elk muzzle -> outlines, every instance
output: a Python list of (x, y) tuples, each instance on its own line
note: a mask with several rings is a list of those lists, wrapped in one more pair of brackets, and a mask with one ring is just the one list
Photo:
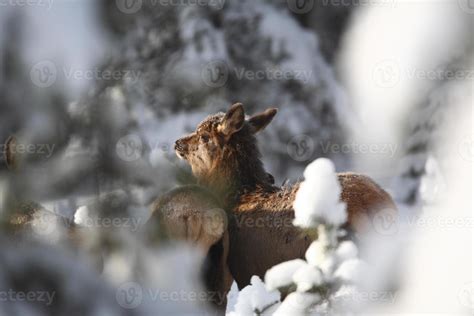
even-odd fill
[(175, 143), (175, 144), (174, 148), (176, 153), (179, 158), (185, 158), (187, 152), (188, 146), (185, 141), (184, 139), (178, 139)]

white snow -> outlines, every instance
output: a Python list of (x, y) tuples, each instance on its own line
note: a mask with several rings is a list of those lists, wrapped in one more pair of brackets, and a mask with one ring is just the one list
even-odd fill
[(236, 305), (239, 293), (239, 291), (237, 283), (234, 281), (232, 284), (231, 288), (228, 293), (227, 295), (227, 299), (226, 314), (228, 314), (234, 311), (235, 311), (235, 305)]
[(74, 215), (74, 223), (78, 225), (85, 225), (90, 218), (90, 212), (88, 207), (86, 206), (83, 206), (79, 207)]
[(321, 297), (318, 294), (294, 292), (289, 294), (276, 311), (273, 315), (278, 316), (286, 316), (290, 315), (294, 316), (301, 315), (308, 315), (310, 308), (317, 304), (321, 301)]
[[(227, 49), (224, 44), (225, 42), (223, 31), (213, 27), (209, 21), (201, 18), (203, 17), (198, 14), (200, 9), (190, 7), (183, 10), (179, 16), (180, 22), (180, 37), (183, 42), (194, 43), (198, 33), (202, 35), (200, 45), (187, 45), (183, 55), (186, 62), (191, 62), (202, 61), (207, 62), (215, 60), (224, 60), (228, 58)], [(206, 34), (203, 37), (202, 34)]]
[(61, 239), (65, 234), (65, 229), (62, 222), (64, 219), (56, 214), (49, 211), (45, 209), (40, 209), (34, 213), (31, 222), (31, 227), (35, 237), (48, 243), (53, 244), (61, 240)]
[(336, 271), (334, 274), (334, 276), (348, 282), (357, 283), (361, 280), (361, 276), (364, 275), (364, 264), (361, 260), (357, 259), (349, 259), (351, 260), (344, 261)]
[(293, 277), (293, 281), (297, 286), (297, 292), (306, 292), (316, 287), (320, 286), (323, 282), (323, 275), (320, 270), (312, 266), (308, 265), (304, 265), (294, 273)]
[(314, 267), (322, 270), (325, 275), (331, 275), (335, 268), (338, 262), (333, 250), (325, 250), (325, 246), (318, 241), (316, 241), (311, 244), (306, 253), (306, 258), (309, 264)]
[[(263, 5), (258, 7), (262, 9), (262, 14), (261, 29), (262, 35), (272, 39), (272, 50), (275, 55), (282, 54), (282, 48), (286, 53), (287, 49), (291, 47), (291, 58), (282, 61), (280, 66), (283, 70), (298, 71), (306, 71), (307, 73), (299, 80), (304, 80), (304, 83), (316, 84), (316, 80), (320, 79), (320, 74), (313, 71), (314, 65), (317, 64), (316, 60), (323, 64), (323, 60), (317, 60), (322, 57), (318, 52), (318, 40), (314, 33), (306, 31), (299, 26), (296, 20), (289, 18), (287, 11), (278, 10), (269, 5)], [(295, 36), (296, 33), (300, 36)]]
[(345, 241), (341, 242), (336, 251), (336, 255), (339, 261), (343, 261), (351, 259), (356, 258), (358, 254), (358, 250), (355, 244), (351, 241)]
[[(0, 205), (5, 205), (6, 199), (8, 195), (8, 183), (6, 179), (0, 178)], [(1, 216), (4, 216), (3, 211), (4, 213), (3, 209), (0, 213)]]
[(442, 174), (438, 163), (434, 157), (429, 156), (426, 162), (425, 169), (425, 175), (422, 177), (419, 189), (419, 193), (421, 198), (424, 202), (429, 204), (435, 202), (440, 192), (444, 191), (446, 186), (444, 178)]
[(319, 241), (314, 241), (309, 247), (306, 252), (305, 257), (308, 263), (314, 266), (319, 266), (323, 263), (326, 258), (327, 254), (326, 246), (321, 242)]
[(357, 303), (362, 304), (358, 291), (357, 287), (353, 285), (343, 285), (331, 296), (330, 300), (336, 303), (338, 309), (349, 310), (354, 311), (358, 304)]
[(320, 158), (308, 165), (304, 173), (305, 181), (301, 183), (294, 202), (295, 216), (294, 225), (304, 228), (310, 228), (319, 223), (325, 223), (337, 226), (342, 224), (347, 221), (346, 205), (340, 199), (341, 188), (335, 172), (334, 164), (328, 159), (324, 158)]
[(301, 259), (296, 259), (290, 261), (284, 262), (277, 265), (268, 270), (265, 275), (265, 282), (268, 290), (273, 290), (286, 287), (293, 283), (293, 276), (295, 272), (306, 265), (305, 261)]
[(271, 314), (271, 309), (267, 309), (267, 308), (276, 304), (280, 301), (280, 293), (277, 291), (267, 291), (265, 285), (259, 277), (253, 276), (251, 280), (251, 284), (242, 289), (239, 294), (235, 306), (235, 310), (227, 315), (232, 316), (241, 316), (254, 315), (258, 311), (259, 313), (265, 310), (267, 313), (264, 314)]

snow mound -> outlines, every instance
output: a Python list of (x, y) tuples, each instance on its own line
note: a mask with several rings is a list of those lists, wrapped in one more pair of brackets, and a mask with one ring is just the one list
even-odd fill
[(243, 316), (256, 314), (261, 315), (265, 312), (265, 314), (271, 314), (273, 306), (279, 303), (280, 299), (280, 293), (277, 291), (267, 291), (263, 282), (258, 276), (253, 276), (251, 280), (251, 284), (247, 286), (240, 291), (234, 311), (227, 314), (230, 316)]
[(345, 241), (341, 242), (336, 251), (336, 255), (339, 261), (343, 261), (351, 259), (356, 258), (358, 254), (358, 250), (355, 244), (351, 241)]
[(295, 292), (288, 295), (273, 315), (276, 316), (281, 316), (294, 315), (292, 316), (314, 314), (309, 312), (313, 306), (321, 301), (321, 297), (317, 294), (311, 293), (303, 293)]
[(430, 204), (435, 203), (440, 193), (444, 191), (446, 187), (445, 181), (439, 165), (435, 158), (429, 155), (425, 167), (425, 175), (422, 177), (419, 189), (419, 194), (422, 200), (426, 204)]
[(284, 262), (277, 265), (268, 270), (265, 275), (265, 281), (268, 290), (273, 290), (286, 287), (293, 283), (293, 276), (298, 270), (306, 265), (305, 261), (301, 259), (296, 259), (290, 261)]
[(339, 278), (347, 282), (354, 283), (359, 283), (362, 275), (364, 275), (364, 264), (361, 260), (357, 259), (349, 259), (351, 260), (344, 261), (336, 271), (334, 275), (337, 278)]
[(324, 280), (323, 275), (320, 270), (316, 268), (306, 264), (296, 271), (293, 276), (293, 281), (297, 286), (297, 292), (307, 292), (313, 289), (322, 285)]
[(320, 158), (308, 165), (304, 172), (305, 181), (301, 183), (294, 202), (295, 216), (294, 225), (304, 228), (310, 228), (314, 227), (319, 223), (323, 223), (336, 226), (343, 224), (347, 220), (346, 205), (340, 201), (341, 188), (336, 174), (334, 164), (328, 159), (324, 158)]
[(85, 225), (90, 218), (90, 211), (88, 207), (86, 206), (83, 206), (79, 207), (74, 215), (74, 223), (78, 225)]

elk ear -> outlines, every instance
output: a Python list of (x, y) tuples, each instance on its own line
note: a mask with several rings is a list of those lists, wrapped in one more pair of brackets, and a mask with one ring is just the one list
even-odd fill
[(277, 113), (277, 109), (275, 108), (272, 108), (268, 109), (262, 113), (257, 114), (249, 118), (248, 122), (253, 128), (253, 130), (254, 134), (255, 134), (262, 130), (272, 121), (274, 117)]
[(245, 120), (245, 115), (243, 107), (241, 103), (237, 103), (232, 105), (223, 118), (219, 125), (218, 130), (224, 134), (228, 139), (232, 135), (237, 132), (243, 127)]

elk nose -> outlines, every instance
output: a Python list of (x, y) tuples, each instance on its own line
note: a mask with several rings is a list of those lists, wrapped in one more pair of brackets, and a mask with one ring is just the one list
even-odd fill
[(177, 140), (175, 143), (174, 149), (177, 151), (181, 151), (184, 150), (184, 146), (185, 147), (182, 141), (183, 140)]

